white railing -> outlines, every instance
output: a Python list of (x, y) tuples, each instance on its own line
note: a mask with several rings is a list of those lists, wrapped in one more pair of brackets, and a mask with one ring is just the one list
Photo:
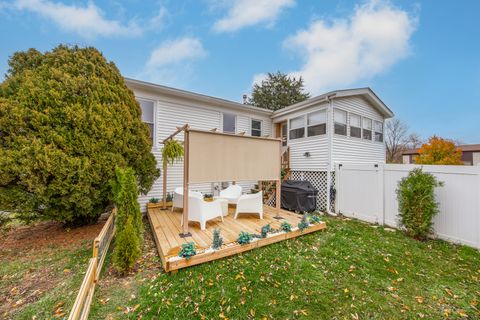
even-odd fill
[(336, 164), (336, 187), (337, 191), (336, 204), (337, 212), (366, 221), (398, 227), (398, 206), (396, 191), (400, 179), (406, 176), (413, 168), (422, 167), (425, 172), (433, 173), (445, 185), (436, 189), (436, 199), (439, 204), (440, 213), (434, 219), (434, 231), (437, 237), (453, 242), (465, 244), (480, 249), (480, 166), (401, 165), (391, 164), (364, 165), (346, 164)]

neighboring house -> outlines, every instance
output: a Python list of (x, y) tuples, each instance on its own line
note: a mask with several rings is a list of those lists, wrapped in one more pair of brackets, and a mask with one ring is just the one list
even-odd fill
[[(480, 165), (480, 144), (471, 144), (469, 145), (461, 145), (457, 146), (462, 152), (462, 157), (461, 159), (465, 165)], [(419, 149), (413, 149), (402, 152), (402, 162), (405, 164), (414, 164), (416, 159), (419, 155)]]
[[(160, 168), (162, 141), (179, 127), (187, 123), (193, 128), (207, 130), (216, 128), (220, 131), (235, 134), (243, 133), (255, 136), (270, 136), (282, 138), (284, 148), (290, 151), (291, 179), (308, 180), (320, 190), (317, 202), (318, 209), (325, 210), (329, 203), (328, 191), (334, 179), (333, 171), (336, 162), (351, 163), (385, 163), (384, 120), (393, 116), (393, 112), (368, 88), (333, 91), (307, 100), (274, 112), (270, 110), (141, 81), (132, 79), (126, 79), (126, 84), (134, 93), (141, 106), (143, 121), (150, 125), (153, 142), (153, 152)], [(183, 163), (177, 163), (168, 167), (168, 192), (172, 192), (174, 188), (182, 186)], [(143, 210), (150, 197), (161, 197), (163, 192), (160, 177), (154, 185), (149, 194), (139, 198)], [(205, 184), (191, 185), (191, 189), (213, 194), (219, 184)], [(258, 181), (237, 182), (248, 192)], [(179, 134), (178, 139), (183, 139)]]

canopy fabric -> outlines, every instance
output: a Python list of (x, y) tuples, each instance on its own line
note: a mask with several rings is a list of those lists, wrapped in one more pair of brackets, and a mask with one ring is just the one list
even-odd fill
[(188, 157), (188, 182), (193, 183), (216, 182), (227, 181), (276, 180), (280, 180), (281, 165), (280, 161), (281, 143), (280, 139), (254, 137), (195, 130), (189, 130)]

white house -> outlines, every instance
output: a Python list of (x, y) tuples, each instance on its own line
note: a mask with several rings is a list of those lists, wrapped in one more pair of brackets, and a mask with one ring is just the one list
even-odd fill
[[(290, 158), (291, 178), (309, 181), (320, 190), (317, 200), (317, 208), (323, 210), (330, 207), (329, 195), (330, 186), (334, 180), (333, 173), (335, 162), (351, 163), (385, 163), (385, 147), (383, 134), (384, 120), (393, 116), (393, 112), (381, 101), (371, 89), (365, 88), (333, 91), (307, 100), (274, 112), (244, 104), (177, 89), (132, 79), (126, 79), (126, 84), (134, 93), (141, 106), (143, 121), (150, 125), (153, 139), (153, 153), (161, 167), (161, 142), (179, 127), (187, 123), (193, 128), (207, 130), (216, 128), (220, 131), (239, 134), (243, 132), (247, 135), (282, 137), (285, 149), (289, 148)], [(168, 192), (172, 192), (174, 188), (182, 186), (183, 163), (178, 163), (168, 168)], [(160, 178), (154, 185), (149, 194), (139, 199), (143, 210), (150, 197), (161, 198), (163, 192)], [(206, 193), (214, 193), (214, 184), (191, 185), (191, 190), (197, 190)], [(257, 181), (238, 182), (248, 192)]]

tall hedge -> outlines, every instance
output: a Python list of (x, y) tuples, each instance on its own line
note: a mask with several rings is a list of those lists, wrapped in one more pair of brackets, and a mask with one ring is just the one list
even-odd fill
[(69, 224), (85, 224), (96, 220), (101, 212), (111, 203), (112, 191), (109, 182), (115, 175), (115, 166), (128, 166), (134, 168), (141, 193), (146, 193), (159, 175), (151, 149), (148, 126), (141, 121), (141, 110), (132, 93), (126, 86), (123, 78), (114, 63), (108, 62), (96, 48), (60, 45), (49, 52), (41, 53), (34, 49), (13, 54), (9, 61), (9, 68), (4, 81), (0, 85), (0, 211), (15, 211), (22, 219), (46, 219), (59, 221)]

